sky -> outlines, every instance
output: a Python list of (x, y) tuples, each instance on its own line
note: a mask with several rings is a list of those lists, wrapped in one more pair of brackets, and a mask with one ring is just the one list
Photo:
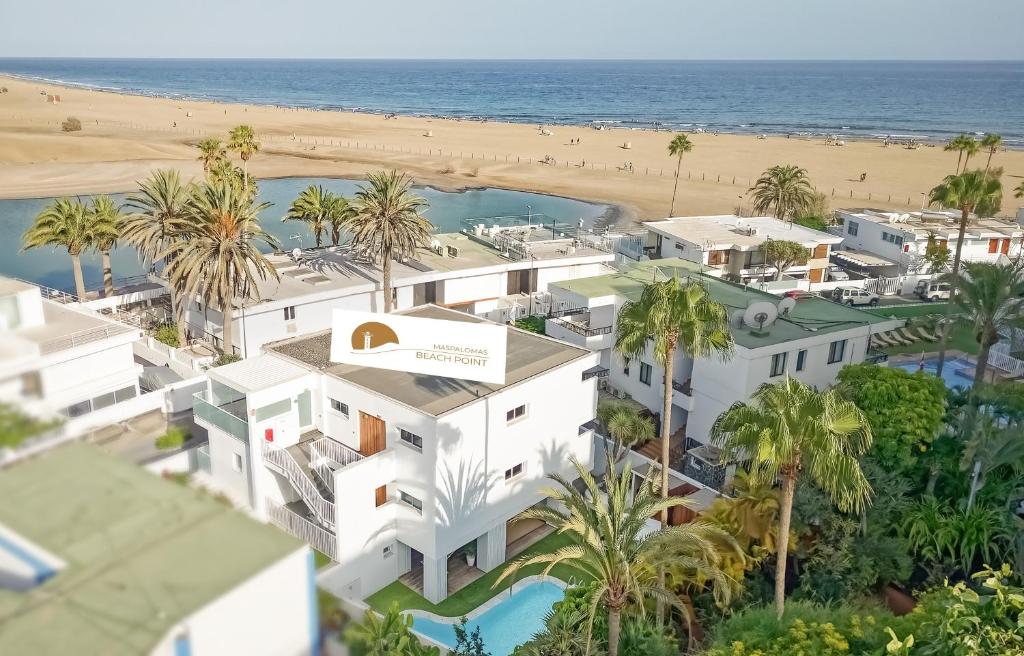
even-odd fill
[(1024, 59), (1024, 0), (679, 0), (179, 0), (0, 0), (0, 57), (42, 57), (355, 58), (580, 59)]

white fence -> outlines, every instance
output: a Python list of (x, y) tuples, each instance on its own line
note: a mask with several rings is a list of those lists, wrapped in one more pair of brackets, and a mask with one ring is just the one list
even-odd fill
[(202, 356), (192, 353), (187, 349), (171, 347), (151, 337), (145, 336), (133, 343), (133, 351), (137, 356), (158, 366), (167, 366), (178, 375), (188, 379), (203, 371), (213, 363), (213, 355)]
[(323, 528), (267, 498), (266, 502), (267, 514), (270, 522), (289, 533), (307, 543), (333, 560), (337, 560), (337, 542), (336, 537)]

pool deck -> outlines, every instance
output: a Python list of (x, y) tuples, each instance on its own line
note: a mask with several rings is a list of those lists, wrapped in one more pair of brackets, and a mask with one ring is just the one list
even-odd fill
[[(895, 366), (910, 365), (918, 365), (922, 359), (929, 361), (938, 357), (938, 351), (894, 356), (889, 357), (888, 363)], [(986, 379), (991, 383), (1011, 381), (1017, 379), (1007, 374), (990, 363), (986, 372)], [(963, 360), (970, 363), (974, 368), (977, 364), (976, 356), (957, 350), (946, 350), (946, 362), (956, 359)]]
[[(568, 587), (567, 583), (553, 576), (531, 575), (515, 582), (508, 589), (504, 590), (465, 615), (466, 619), (471, 621), (503, 602), (509, 597), (525, 587), (537, 582), (546, 582), (551, 583), (563, 589)], [(413, 617), (418, 617), (446, 624), (457, 624), (461, 621), (462, 617), (447, 617), (419, 609), (414, 609), (402, 612)], [(441, 645), (435, 641), (418, 634), (422, 638), (433, 644), (441, 646), (446, 649), (451, 649), (446, 645)]]

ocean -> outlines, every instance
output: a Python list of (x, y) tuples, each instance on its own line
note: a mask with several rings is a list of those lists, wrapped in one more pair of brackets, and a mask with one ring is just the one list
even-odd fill
[(958, 133), (1001, 132), (1008, 147), (1024, 147), (1024, 62), (583, 61), (313, 60), (0, 59), (0, 71), (37, 79), (139, 94), (286, 106), (494, 120), (535, 124), (588, 124), (600, 122), (612, 127), (778, 134), (837, 135), (873, 138), (896, 135), (939, 141)]

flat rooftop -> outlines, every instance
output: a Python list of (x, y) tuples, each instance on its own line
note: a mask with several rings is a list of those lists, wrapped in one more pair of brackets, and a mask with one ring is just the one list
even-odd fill
[[(22, 343), (32, 345), (42, 354), (52, 353), (129, 332), (141, 332), (135, 327), (112, 320), (100, 315), (74, 309), (44, 298), (42, 302), (44, 321), (42, 325), (24, 327), (8, 332), (5, 338), (12, 336)], [(0, 353), (0, 361), (4, 355)]]
[[(281, 300), (329, 290), (346, 290), (352, 294), (372, 291), (382, 287), (383, 272), (380, 266), (356, 257), (346, 245), (303, 251), (300, 263), (293, 260), (290, 254), (272, 254), (267, 257), (278, 272), (280, 279), (256, 280), (260, 301), (250, 300), (246, 302), (246, 308), (268, 301)], [(402, 263), (392, 262), (392, 278), (394, 286), (401, 286), (438, 279), (440, 274), (516, 264), (516, 260), (506, 256), (486, 238), (469, 236), (463, 233), (444, 233), (431, 237), (441, 253), (429, 248), (419, 249), (415, 258)], [(530, 243), (532, 259), (540, 261), (601, 256), (610, 261), (614, 255), (595, 249), (589, 248), (568, 252), (567, 243), (571, 245), (572, 239), (545, 239), (537, 229)]]
[[(869, 208), (851, 208), (838, 210), (847, 218), (887, 225), (897, 229), (913, 232), (920, 237), (926, 237), (931, 233), (935, 233), (939, 236), (957, 238), (961, 216), (961, 212), (946, 210), (931, 210), (904, 212), (898, 212)], [(1013, 219), (992, 217), (979, 217), (971, 215), (964, 238), (996, 238), (1024, 236), (1024, 228)]]
[(24, 593), (0, 588), (0, 654), (73, 654), (77, 656), (124, 656), (148, 653), (177, 623), (272, 564), (302, 548), (302, 543), (278, 530), (256, 522), (199, 491), (172, 483), (84, 443), (70, 443), (5, 469), (0, 474), (0, 524), (65, 561), (68, 566), (42, 584)]
[[(713, 299), (725, 305), (731, 315), (737, 310), (745, 310), (754, 302), (769, 302), (776, 305), (781, 301), (780, 297), (741, 284), (733, 283), (700, 273), (699, 264), (675, 258), (645, 261), (622, 273), (552, 283), (551, 287), (558, 287), (587, 298), (597, 298), (615, 295), (631, 300), (638, 300), (645, 285), (656, 279), (660, 281), (673, 276), (696, 281), (704, 285)], [(732, 332), (736, 344), (751, 349), (802, 339), (819, 334), (842, 331), (861, 326), (885, 323), (889, 320), (867, 312), (817, 297), (799, 299), (787, 318), (782, 316), (762, 335), (753, 335), (749, 329), (733, 327)]]
[[(507, 326), (506, 383), (497, 384), (330, 362), (331, 330), (270, 344), (265, 347), (269, 353), (280, 355), (350, 383), (375, 392), (428, 414), (438, 416), (559, 366), (589, 355), (590, 351), (563, 342)], [(456, 321), (487, 323), (483, 320), (468, 314), (431, 305), (426, 305), (399, 313), (408, 316)]]
[(704, 250), (734, 249), (739, 250), (755, 250), (767, 239), (794, 241), (810, 248), (819, 244), (834, 244), (842, 242), (842, 237), (808, 228), (772, 217), (739, 217), (735, 215), (715, 215), (709, 216), (675, 217), (658, 221), (644, 222), (644, 226), (653, 231), (698, 245)]

